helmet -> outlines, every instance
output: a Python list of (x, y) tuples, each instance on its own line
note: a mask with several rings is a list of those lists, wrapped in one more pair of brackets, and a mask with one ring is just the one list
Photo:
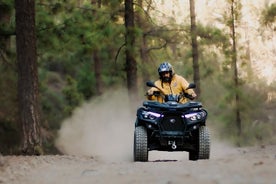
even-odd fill
[(167, 62), (162, 62), (164, 63), (161, 63), (158, 69), (158, 73), (160, 74), (162, 72), (172, 72), (172, 65), (171, 64)]
[[(171, 64), (167, 62), (162, 62), (164, 63), (161, 63), (158, 69), (158, 72), (161, 80), (165, 82), (170, 82), (173, 75), (174, 74), (172, 65)], [(162, 73), (164, 72), (168, 72), (170, 73), (170, 77), (169, 78), (167, 77), (163, 77)]]

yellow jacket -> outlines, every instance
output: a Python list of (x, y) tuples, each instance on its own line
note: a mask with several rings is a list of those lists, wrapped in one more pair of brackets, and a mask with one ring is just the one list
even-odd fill
[[(185, 78), (179, 75), (175, 74), (174, 74), (172, 78), (171, 83), (165, 82), (164, 81), (162, 85), (162, 81), (160, 79), (154, 82), (157, 87), (161, 90), (163, 90), (160, 92), (166, 95), (171, 94), (176, 94), (185, 93), (183, 92), (190, 94), (190, 95), (195, 94), (194, 90), (190, 89), (186, 90), (189, 84)], [(147, 95), (148, 100), (155, 100), (161, 103), (165, 101), (163, 100), (162, 96)], [(153, 91), (159, 91), (157, 88), (153, 87), (148, 90), (149, 95), (150, 93), (151, 95)], [(182, 98), (180, 101), (180, 103), (186, 103), (188, 100), (186, 98)]]

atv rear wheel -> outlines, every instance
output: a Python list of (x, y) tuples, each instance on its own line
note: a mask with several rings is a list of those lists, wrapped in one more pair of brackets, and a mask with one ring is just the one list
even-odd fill
[(198, 137), (197, 150), (195, 151), (190, 151), (189, 154), (189, 160), (207, 159), (211, 158), (210, 157), (210, 134), (208, 128), (205, 126), (201, 126), (199, 129), (198, 133)]
[(147, 132), (146, 128), (142, 126), (139, 126), (135, 128), (134, 135), (134, 161), (144, 161), (144, 162), (148, 161), (148, 141)]

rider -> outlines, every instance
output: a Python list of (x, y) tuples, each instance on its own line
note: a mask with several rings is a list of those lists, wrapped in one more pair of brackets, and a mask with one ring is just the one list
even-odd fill
[[(167, 62), (162, 62), (164, 63), (161, 63), (158, 69), (159, 76), (159, 80), (155, 81), (155, 86), (158, 88), (153, 87), (148, 90), (147, 92), (147, 96), (148, 100), (155, 100), (159, 102), (164, 102), (163, 98), (160, 96), (155, 96), (153, 92), (158, 91), (162, 90), (162, 93), (166, 95), (171, 94), (177, 94), (186, 93), (190, 95), (192, 100), (193, 99), (197, 96), (195, 92), (191, 89), (186, 90), (189, 84), (185, 78), (177, 74), (175, 74), (173, 68), (171, 64)], [(179, 103), (183, 103), (187, 102), (187, 98), (181, 98)]]

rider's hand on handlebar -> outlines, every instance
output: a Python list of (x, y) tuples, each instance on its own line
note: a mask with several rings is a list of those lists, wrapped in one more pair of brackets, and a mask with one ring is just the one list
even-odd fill
[(190, 95), (192, 100), (196, 98), (198, 96), (194, 93), (193, 93)]
[(194, 93), (190, 94), (186, 93), (184, 93), (184, 96), (189, 99), (192, 100), (193, 100), (198, 96)]
[(152, 90), (148, 90), (146, 94), (148, 96), (159, 96), (160, 95), (160, 91)]
[(151, 96), (154, 94), (154, 90), (148, 90), (146, 94), (146, 95)]

